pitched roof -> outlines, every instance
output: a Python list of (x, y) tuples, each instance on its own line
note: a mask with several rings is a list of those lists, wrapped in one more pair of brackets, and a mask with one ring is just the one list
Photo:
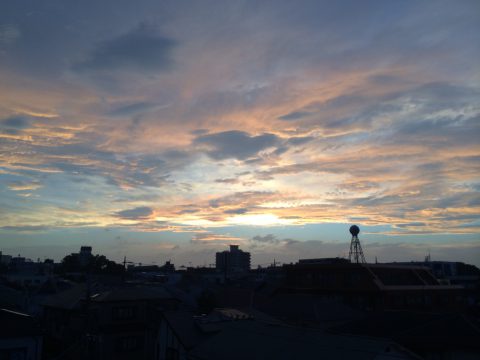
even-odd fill
[(77, 284), (71, 288), (48, 297), (43, 300), (42, 304), (43, 306), (68, 310), (72, 310), (79, 307), (82, 300), (85, 300), (86, 296), (86, 284)]
[(312, 294), (278, 293), (259, 304), (259, 309), (285, 320), (300, 322), (319, 323), (325, 323), (347, 321), (361, 318), (363, 313), (339, 301), (333, 301), (327, 300), (323, 297)]
[(195, 347), (190, 354), (194, 358), (201, 359), (218, 360), (227, 358), (232, 360), (241, 359), (296, 359), (311, 358), (334, 359), (346, 359), (353, 358), (361, 360), (375, 359), (380, 355), (385, 359), (397, 359), (399, 347), (389, 341), (351, 336), (330, 335), (309, 329), (277, 325), (250, 320), (227, 322), (221, 331)]
[(206, 339), (210, 335), (202, 331), (195, 323), (195, 313), (190, 311), (168, 311), (163, 313), (165, 319), (176, 336), (186, 349), (190, 349)]
[(92, 295), (92, 302), (106, 302), (129, 301), (149, 300), (172, 299), (176, 298), (171, 294), (163, 287), (144, 287), (141, 286), (137, 287), (124, 287), (102, 292), (98, 294)]
[(41, 331), (39, 327), (34, 318), (26, 314), (20, 313), (5, 309), (0, 309), (0, 337), (21, 337), (28, 336), (41, 335)]
[[(270, 321), (268, 316), (255, 318), (247, 311), (241, 311), (234, 309), (217, 309), (208, 316), (195, 317), (193, 312), (164, 312), (165, 319), (173, 332), (189, 353), (189, 357), (196, 359), (269, 359), (286, 359), (320, 357), (325, 359), (352, 358), (363, 360), (375, 359), (380, 353), (384, 359), (397, 358), (402, 349), (389, 340), (349, 336), (333, 335), (311, 329), (288, 326), (277, 321)], [(406, 358), (413, 358), (406, 353)]]

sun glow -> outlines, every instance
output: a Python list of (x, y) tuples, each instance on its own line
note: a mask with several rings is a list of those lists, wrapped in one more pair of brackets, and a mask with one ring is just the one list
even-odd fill
[(242, 225), (261, 226), (284, 225), (292, 225), (294, 220), (287, 219), (283, 219), (273, 214), (253, 214), (251, 215), (238, 215), (227, 218), (227, 222), (231, 225)]

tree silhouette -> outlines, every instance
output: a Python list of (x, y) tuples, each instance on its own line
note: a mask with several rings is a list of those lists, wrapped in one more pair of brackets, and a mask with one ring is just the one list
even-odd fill
[(99, 255), (91, 256), (86, 263), (82, 264), (78, 254), (71, 254), (64, 257), (62, 261), (60, 266), (61, 272), (65, 273), (72, 272), (89, 272), (93, 274), (122, 274), (124, 271), (124, 267), (108, 259), (103, 255)]

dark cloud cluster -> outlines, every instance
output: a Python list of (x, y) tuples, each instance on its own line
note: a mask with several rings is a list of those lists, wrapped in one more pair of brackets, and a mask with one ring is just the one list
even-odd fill
[(235, 208), (233, 209), (228, 209), (223, 212), (226, 214), (232, 214), (237, 215), (244, 214), (248, 212), (248, 208)]
[(263, 134), (256, 136), (252, 136), (246, 132), (235, 130), (198, 136), (193, 142), (197, 145), (203, 145), (207, 147), (206, 152), (211, 158), (218, 160), (233, 158), (240, 160), (245, 160), (256, 155), (261, 151), (275, 146), (279, 144), (280, 140), (276, 135), (270, 134)]
[(135, 103), (131, 103), (127, 105), (123, 105), (118, 107), (114, 109), (108, 113), (109, 116), (118, 117), (129, 117), (143, 113), (147, 112), (156, 108), (158, 105), (154, 103), (150, 102), (137, 102)]
[(252, 238), (251, 240), (255, 242), (262, 243), (271, 243), (275, 244), (279, 243), (279, 239), (278, 239), (272, 234), (268, 234), (264, 236), (257, 235), (253, 237)]
[(239, 182), (240, 180), (237, 178), (220, 178), (215, 180), (216, 183), (231, 184), (235, 184)]
[(138, 27), (127, 33), (101, 43), (92, 51), (87, 60), (76, 65), (75, 69), (81, 71), (110, 71), (118, 69), (131, 69), (139, 71), (160, 70), (165, 70), (171, 68), (173, 61), (171, 55), (172, 51), (176, 45), (176, 41), (169, 38), (158, 35), (154, 29), (144, 24), (140, 24)]
[(310, 113), (305, 111), (295, 111), (288, 114), (283, 115), (278, 118), (281, 120), (285, 120), (289, 121), (302, 119), (310, 115)]
[(252, 135), (243, 131), (233, 130), (222, 132), (202, 135), (195, 138), (193, 144), (205, 151), (207, 155), (216, 160), (232, 159), (242, 160), (248, 163), (254, 163), (260, 161), (259, 155), (263, 152), (269, 152), (264, 156), (273, 155), (278, 156), (286, 152), (292, 147), (303, 145), (315, 139), (310, 136), (295, 136), (285, 139), (270, 133), (266, 133), (259, 135)]
[(9, 128), (20, 129), (26, 128), (30, 125), (31, 121), (30, 119), (24, 116), (12, 116), (14, 117), (9, 117), (1, 121), (2, 126)]
[(123, 219), (132, 220), (139, 220), (146, 219), (152, 216), (154, 212), (152, 208), (145, 206), (141, 206), (143, 207), (139, 207), (131, 209), (123, 210), (115, 213), (115, 217), (116, 216)]
[(30, 117), (17, 115), (18, 116), (13, 116), (0, 120), (0, 129), (4, 134), (14, 135), (21, 134), (22, 130), (28, 128), (31, 124), (33, 120)]
[[(287, 247), (292, 246), (300, 242), (298, 240), (290, 239), (291, 238), (280, 239), (276, 236), (272, 234), (268, 234), (263, 236), (259, 235), (254, 236), (250, 240), (251, 246), (255, 247), (259, 245), (280, 245), (283, 247)], [(319, 244), (322, 242), (318, 242)]]

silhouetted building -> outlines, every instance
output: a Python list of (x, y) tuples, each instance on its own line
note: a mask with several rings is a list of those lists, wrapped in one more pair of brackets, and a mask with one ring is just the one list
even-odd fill
[(429, 268), (435, 277), (443, 283), (455, 285), (461, 285), (467, 288), (477, 288), (480, 277), (480, 269), (473, 265), (462, 263), (464, 262), (440, 261), (432, 261), (428, 260), (424, 262), (395, 262), (389, 264), (400, 266), (420, 266)]
[(82, 267), (87, 265), (93, 256), (92, 253), (92, 247), (90, 246), (81, 246), (80, 252), (78, 254), (78, 258), (80, 266), (82, 266)]
[(143, 272), (147, 273), (152, 272), (160, 272), (161, 270), (159, 266), (157, 265), (138, 265), (130, 264), (132, 265), (128, 265), (127, 269), (131, 272)]
[(13, 257), (11, 258), (10, 263), (11, 268), (15, 269), (19, 269), (23, 267), (28, 266), (28, 264), (32, 263), (31, 259), (27, 259), (19, 255), (15, 257)]
[(42, 351), (42, 335), (41, 330), (33, 318), (28, 315), (4, 309), (0, 309), (0, 359), (23, 359), (40, 360)]
[(75, 354), (67, 354), (69, 359), (151, 359), (153, 355), (156, 326), (156, 315), (159, 309), (172, 310), (177, 308), (179, 300), (164, 288), (159, 286), (150, 287), (146, 286), (128, 286), (107, 290), (91, 286), (82, 285), (55, 295), (44, 301), (44, 316), (48, 335), (67, 350), (76, 347)]
[(297, 262), (300, 264), (349, 264), (350, 260), (343, 258), (335, 257), (337, 258), (319, 258), (305, 259), (301, 259)]
[(128, 287), (104, 292), (92, 296), (89, 311), (91, 315), (90, 326), (90, 331), (92, 335), (93, 345), (97, 347), (92, 353), (99, 359), (150, 359), (154, 348), (153, 344), (155, 332), (152, 327), (157, 309), (174, 310), (178, 304), (178, 300), (162, 287)]
[(432, 312), (388, 311), (379, 313), (373, 312), (363, 319), (352, 321), (330, 329), (333, 333), (338, 333), (390, 339), (414, 352), (425, 359), (480, 359), (480, 330), (471, 320), (460, 314), (447, 312), (439, 313)]
[(0, 250), (0, 264), (3, 265), (9, 265), (11, 261), (12, 257), (13, 256), (8, 255), (4, 255)]
[(327, 297), (340, 297), (347, 303), (359, 308), (368, 309), (442, 308), (461, 308), (465, 306), (465, 298), (462, 286), (443, 285), (439, 283), (428, 268), (417, 266), (401, 266), (378, 264), (368, 264), (338, 263), (331, 264), (315, 263), (299, 263), (297, 264), (284, 266), (285, 272), (284, 292), (299, 293), (321, 294)]
[(171, 273), (175, 272), (175, 268), (174, 264), (171, 263), (171, 261), (166, 261), (164, 265), (160, 267), (160, 271), (166, 272), (167, 273)]
[(312, 329), (288, 326), (277, 320), (258, 311), (244, 311), (223, 308), (215, 310), (208, 315), (198, 316), (189, 311), (165, 312), (162, 316), (156, 346), (156, 360), (182, 359), (222, 360), (267, 359), (285, 360), (290, 359), (378, 359), (390, 360), (397, 359), (418, 359), (414, 355), (392, 341), (353, 336), (334, 335)]
[(7, 281), (18, 286), (32, 288), (37, 288), (43, 285), (53, 277), (54, 264), (49, 262), (40, 262), (39, 260), (35, 262), (19, 255), (16, 257), (11, 258), (7, 266), (7, 270), (3, 276)]
[(229, 274), (249, 272), (250, 268), (250, 253), (240, 250), (238, 245), (230, 245), (230, 251), (216, 252), (216, 269)]

